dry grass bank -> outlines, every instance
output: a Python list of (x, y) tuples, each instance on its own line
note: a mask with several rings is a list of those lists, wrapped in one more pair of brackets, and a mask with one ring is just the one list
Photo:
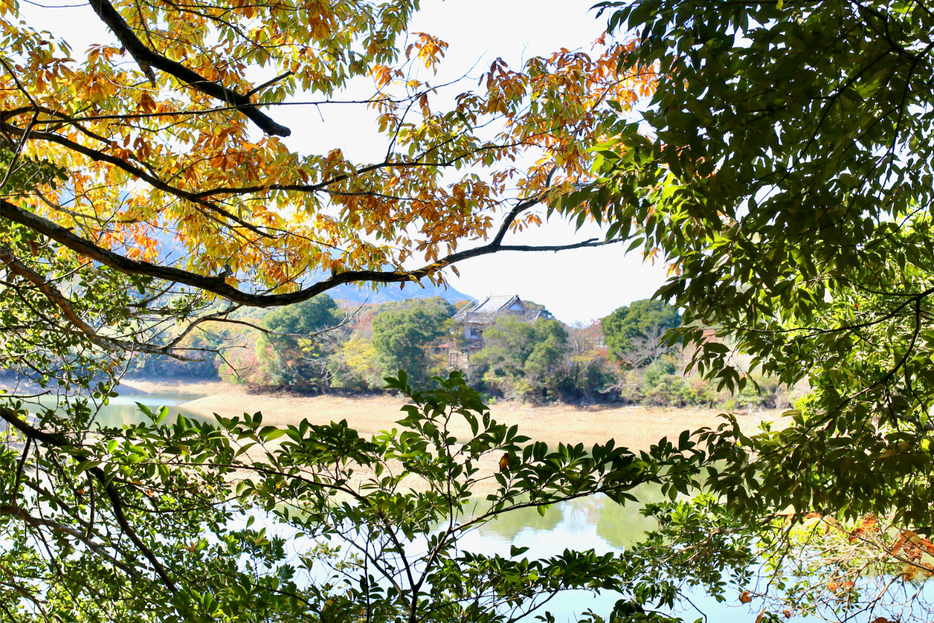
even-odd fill
[[(505, 402), (490, 406), (494, 419), (509, 425), (518, 425), (520, 432), (534, 439), (551, 444), (562, 442), (590, 445), (615, 439), (618, 445), (624, 445), (636, 450), (646, 449), (664, 436), (677, 438), (681, 431), (717, 425), (719, 411), (711, 409), (685, 409), (630, 406), (603, 406), (581, 407), (562, 405), (534, 407), (518, 403)], [(333, 396), (299, 397), (283, 394), (252, 394), (226, 391), (194, 400), (183, 405), (187, 411), (207, 417), (215, 413), (227, 417), (259, 411), (263, 413), (264, 423), (276, 425), (296, 424), (306, 417), (312, 423), (321, 424), (346, 419), (350, 426), (363, 433), (375, 433), (393, 428), (402, 416), (400, 410), (406, 401), (392, 396), (346, 397)], [(781, 411), (766, 411), (737, 416), (746, 429), (754, 429), (761, 421), (777, 419)], [(463, 439), (471, 433), (465, 422), (455, 422), (451, 432)]]
[[(559, 443), (583, 443), (587, 446), (615, 439), (616, 443), (636, 451), (646, 450), (664, 436), (674, 439), (684, 430), (693, 430), (705, 426), (715, 426), (720, 422), (718, 409), (687, 409), (608, 405), (585, 407), (558, 405), (535, 407), (515, 402), (502, 402), (491, 406), (493, 418), (508, 425), (518, 425), (520, 433), (553, 446)], [(400, 409), (407, 402), (401, 398), (386, 395), (346, 397), (331, 395), (312, 397), (297, 396), (286, 393), (250, 393), (241, 387), (223, 383), (164, 383), (131, 381), (123, 383), (138, 391), (166, 395), (203, 395), (180, 406), (188, 412), (209, 418), (215, 413), (227, 417), (262, 411), (264, 424), (281, 425), (296, 424), (304, 418), (317, 425), (346, 419), (351, 427), (364, 434), (373, 434), (393, 428), (402, 416)], [(485, 494), (494, 489), (499, 457), (490, 455), (479, 463), (482, 480), (474, 489), (474, 494)], [(738, 414), (739, 422), (748, 430), (756, 428), (761, 421), (778, 419), (780, 410)], [(357, 486), (373, 475), (370, 469), (357, 466), (353, 481)], [(461, 440), (471, 435), (466, 422), (456, 422), (451, 430)], [(412, 476), (404, 481), (411, 489), (422, 490), (429, 486), (419, 478)], [(262, 450), (254, 448), (247, 455), (261, 461)], [(403, 469), (397, 462), (390, 462), (389, 469), (394, 472)]]

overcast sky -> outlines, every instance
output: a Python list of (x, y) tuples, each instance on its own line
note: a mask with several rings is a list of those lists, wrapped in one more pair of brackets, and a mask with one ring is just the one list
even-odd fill
[[(489, 294), (517, 294), (522, 298), (543, 304), (557, 317), (566, 322), (584, 322), (601, 317), (634, 300), (650, 297), (666, 276), (662, 261), (653, 266), (642, 263), (639, 252), (624, 255), (622, 245), (553, 253), (505, 253), (469, 260), (459, 265), (461, 277), (450, 275), (451, 286), (478, 299)], [(564, 0), (426, 0), (412, 24), (411, 30), (428, 32), (451, 44), (442, 67), (447, 76), (478, 75), (498, 56), (517, 69), (528, 57), (548, 54), (560, 48), (588, 50), (605, 25), (605, 18), (598, 19), (589, 9), (593, 1)], [(321, 151), (322, 147), (340, 147), (352, 158), (367, 159), (368, 135), (356, 133), (361, 111), (297, 107), (275, 110), (275, 119), (294, 130), (287, 144), (300, 151)], [(41, 21), (43, 27), (72, 43), (75, 57), (80, 56), (90, 43), (115, 42), (87, 4), (77, 4), (72, 8), (42, 8), (23, 2), (22, 9), (29, 22)], [(602, 235), (594, 225), (575, 234), (572, 226), (555, 219), (536, 231), (526, 231), (516, 238), (516, 243), (531, 245), (563, 244)]]

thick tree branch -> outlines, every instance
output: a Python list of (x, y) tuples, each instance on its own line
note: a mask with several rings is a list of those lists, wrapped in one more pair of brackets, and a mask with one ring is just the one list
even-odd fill
[(48, 281), (43, 277), (18, 260), (9, 249), (0, 246), (0, 264), (16, 275), (30, 282), (55, 305), (61, 310), (66, 319), (93, 343), (103, 349), (113, 351), (118, 350), (168, 356), (185, 361), (194, 361), (196, 360), (172, 353), (172, 348), (175, 343), (162, 347), (141, 342), (120, 340), (100, 335), (97, 331), (83, 320), (75, 311), (70, 300)]
[(137, 62), (150, 80), (154, 82), (154, 76), (150, 67), (154, 67), (174, 77), (199, 91), (235, 107), (267, 134), (286, 137), (292, 133), (289, 129), (275, 122), (269, 117), (258, 110), (248, 97), (209, 80), (181, 64), (156, 53), (148, 48), (136, 35), (122, 17), (108, 0), (88, 0), (91, 6), (102, 20), (107, 25)]
[(73, 309), (70, 300), (40, 275), (16, 259), (12, 252), (7, 248), (0, 246), (0, 263), (14, 274), (19, 276), (34, 284), (39, 291), (43, 294), (53, 303), (60, 308), (67, 319), (71, 323), (95, 343), (99, 341), (97, 332), (77, 315)]
[(48, 444), (59, 448), (66, 447), (71, 447), (79, 445), (73, 442), (65, 435), (58, 433), (51, 433), (35, 428), (25, 420), (20, 418), (16, 411), (7, 407), (0, 405), (0, 418), (28, 438)]
[(0, 216), (29, 228), (90, 259), (126, 274), (137, 274), (180, 283), (219, 295), (235, 303), (256, 307), (271, 307), (288, 305), (308, 300), (337, 286), (348, 283), (365, 282), (382, 284), (416, 282), (433, 275), (450, 265), (469, 259), (505, 251), (529, 252), (558, 251), (604, 246), (609, 243), (595, 239), (591, 239), (572, 244), (543, 246), (503, 245), (502, 240), (508, 226), (522, 210), (531, 207), (538, 200), (527, 200), (512, 210), (494, 240), (488, 244), (449, 255), (421, 268), (409, 271), (390, 271), (356, 270), (335, 274), (300, 291), (280, 294), (256, 294), (242, 291), (229, 285), (222, 276), (206, 276), (175, 268), (134, 260), (100, 247), (62, 227), (0, 198)]
[(26, 461), (28, 457), (28, 454), (32, 444), (32, 438), (28, 437), (22, 454), (17, 466), (17, 470), (13, 487), (12, 492), (14, 496), (18, 495), (22, 476), (24, 471)]
[(26, 510), (14, 505), (0, 505), (0, 515), (7, 515), (21, 520), (35, 528), (47, 527), (53, 530), (73, 537), (86, 544), (91, 550), (105, 558), (128, 575), (135, 578), (140, 577), (135, 569), (122, 562), (109, 552), (104, 544), (95, 541), (80, 531), (61, 523), (42, 518), (33, 517)]
[(177, 591), (175, 583), (169, 576), (166, 569), (155, 555), (142, 541), (129, 523), (124, 511), (124, 506), (117, 491), (107, 479), (103, 471), (98, 468), (90, 468), (89, 472), (104, 486), (106, 493), (111, 502), (115, 517), (122, 530), (149, 561), (163, 582), (173, 593)]

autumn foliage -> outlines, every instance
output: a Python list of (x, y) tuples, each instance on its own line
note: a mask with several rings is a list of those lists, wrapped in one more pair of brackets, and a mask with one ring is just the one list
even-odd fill
[[(349, 273), (341, 281), (443, 279), (439, 269), (455, 260), (464, 242), (494, 238), (500, 227), (519, 229), (542, 221), (532, 207), (589, 178), (589, 146), (601, 139), (609, 118), (653, 89), (652, 72), (615, 73), (620, 56), (632, 48), (632, 42), (602, 39), (588, 52), (564, 49), (513, 68), (496, 58), (474, 88), (469, 80), (439, 83), (446, 43), (427, 33), (405, 33), (414, 4), (407, 0), (379, 3), (350, 0), (328, 3), (167, 3), (94, 1), (90, 5), (122, 45), (99, 43), (83, 51), (24, 22), (10, 3), (0, 5), (3, 56), (0, 80), (0, 129), (6, 149), (48, 161), (59, 169), (59, 178), (5, 193), (3, 217), (41, 230), (73, 250), (107, 264), (108, 256), (92, 254), (98, 248), (153, 266), (171, 259), (184, 273), (172, 274), (131, 263), (120, 268), (181, 281), (224, 295), (237, 294), (219, 283), (249, 294), (298, 292), (325, 276)], [(345, 104), (357, 110), (364, 128), (375, 114), (374, 142), (385, 146), (381, 159), (353, 162), (341, 150), (318, 144), (306, 129), (281, 127), (274, 119), (284, 105), (325, 105), (353, 80), (373, 79), (372, 96)], [(288, 299), (249, 299), (263, 305), (309, 298), (310, 294)], [(48, 223), (63, 226), (84, 242), (70, 240)], [(283, 139), (291, 134), (309, 148), (297, 150)], [(455, 103), (446, 108), (434, 102), (441, 99)]]

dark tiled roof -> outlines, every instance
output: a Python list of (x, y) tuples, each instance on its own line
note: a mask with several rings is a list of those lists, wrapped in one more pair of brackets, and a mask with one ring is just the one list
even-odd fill
[(457, 321), (462, 322), (485, 323), (493, 322), (497, 316), (510, 310), (513, 306), (517, 305), (522, 308), (522, 313), (526, 309), (517, 295), (506, 296), (505, 294), (499, 296), (488, 296), (484, 299), (475, 305), (466, 307), (458, 312), (453, 318)]

